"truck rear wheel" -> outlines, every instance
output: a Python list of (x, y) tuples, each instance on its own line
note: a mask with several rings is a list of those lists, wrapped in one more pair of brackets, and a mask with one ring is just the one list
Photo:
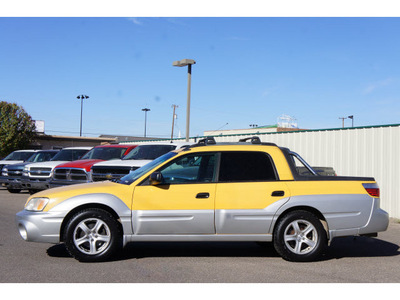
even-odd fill
[(276, 250), (285, 260), (301, 262), (308, 261), (312, 261), (318, 258), (324, 251), (327, 245), (327, 234), (320, 220), (315, 215), (308, 211), (302, 210), (290, 212), (281, 219), (278, 222), (274, 230), (274, 246)]

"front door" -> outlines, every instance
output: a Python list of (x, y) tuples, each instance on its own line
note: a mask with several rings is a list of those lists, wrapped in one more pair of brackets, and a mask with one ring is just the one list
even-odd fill
[(180, 157), (166, 165), (157, 171), (161, 173), (163, 177), (163, 181), (160, 185), (152, 186), (147, 182), (136, 187), (134, 191), (132, 208), (133, 214), (133, 228), (134, 234), (215, 234), (214, 217), (214, 207), (216, 187), (215, 176), (216, 154), (210, 153), (203, 153), (201, 154), (190, 154)]

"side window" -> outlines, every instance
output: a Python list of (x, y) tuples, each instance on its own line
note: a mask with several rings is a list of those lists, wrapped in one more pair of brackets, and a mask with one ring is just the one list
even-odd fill
[(221, 158), (220, 169), (218, 182), (238, 182), (261, 181), (272, 181), (277, 180), (276, 172), (271, 159), (267, 153), (263, 152), (221, 152)]
[(163, 176), (165, 184), (184, 183), (202, 183), (213, 182), (214, 180), (216, 158), (216, 154), (210, 153), (212, 154), (192, 154), (181, 157), (168, 165), (161, 170), (160, 171)]

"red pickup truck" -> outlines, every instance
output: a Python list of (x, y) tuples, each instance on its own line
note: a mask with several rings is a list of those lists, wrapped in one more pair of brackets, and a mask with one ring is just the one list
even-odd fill
[(138, 145), (103, 145), (95, 147), (84, 155), (81, 159), (74, 161), (58, 165), (54, 170), (50, 182), (50, 188), (80, 183), (86, 183), (92, 181), (90, 170), (92, 166), (96, 163), (103, 161), (115, 159), (121, 159)]

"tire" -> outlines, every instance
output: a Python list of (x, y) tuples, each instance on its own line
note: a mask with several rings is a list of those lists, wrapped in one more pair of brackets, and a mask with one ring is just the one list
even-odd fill
[(90, 262), (105, 261), (112, 257), (122, 246), (122, 233), (118, 221), (109, 213), (102, 209), (93, 208), (91, 209), (84, 209), (73, 216), (68, 222), (65, 228), (64, 235), (64, 242), (69, 253), (76, 259), (80, 261)]
[(14, 194), (22, 192), (21, 191), (21, 189), (8, 189), (9, 192)]
[(274, 246), (276, 250), (285, 260), (298, 262), (315, 261), (323, 252), (327, 245), (327, 234), (320, 220), (315, 215), (308, 211), (299, 210), (290, 212), (281, 219), (278, 222), (274, 230)]

